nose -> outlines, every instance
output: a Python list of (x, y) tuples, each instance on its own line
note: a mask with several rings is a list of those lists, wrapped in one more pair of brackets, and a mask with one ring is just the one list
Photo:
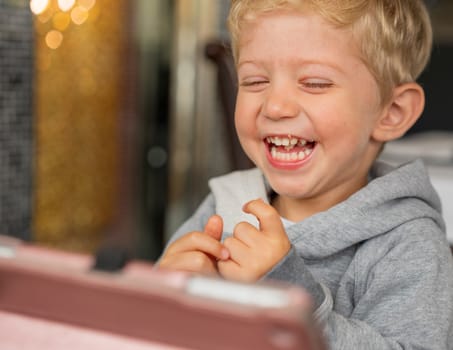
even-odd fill
[(263, 108), (262, 110), (264, 117), (274, 120), (277, 120), (283, 118), (289, 118), (296, 117), (300, 112), (301, 108), (296, 94), (292, 91), (291, 87), (275, 86), (270, 88), (263, 104)]

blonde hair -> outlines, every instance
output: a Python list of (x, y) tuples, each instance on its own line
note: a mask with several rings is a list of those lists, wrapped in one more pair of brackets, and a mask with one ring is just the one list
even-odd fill
[(243, 23), (254, 21), (261, 15), (277, 10), (313, 11), (321, 16), (330, 23), (340, 28), (350, 28), (356, 40), (356, 44), (361, 54), (361, 58), (376, 80), (380, 88), (381, 98), (382, 103), (387, 102), (391, 97), (394, 87), (409, 82), (414, 82), (423, 71), (429, 60), (432, 47), (432, 29), (429, 14), (422, 0), (265, 0), (232, 0), (228, 21), (228, 25), (231, 36), (233, 55), (237, 61), (239, 53), (239, 42)]

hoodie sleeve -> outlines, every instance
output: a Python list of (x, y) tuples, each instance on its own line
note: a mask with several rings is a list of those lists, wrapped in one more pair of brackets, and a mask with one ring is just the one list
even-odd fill
[(350, 278), (346, 278), (348, 287), (347, 293), (340, 291), (335, 295), (335, 300), (349, 298), (352, 311), (348, 314), (334, 308), (330, 291), (316, 280), (294, 248), (266, 277), (293, 282), (306, 288), (314, 298), (318, 308), (314, 316), (320, 321), (331, 350), (340, 349), (356, 350), (417, 349), (443, 350), (452, 349), (453, 339), (452, 333), (453, 315), (453, 265), (450, 251), (444, 241), (435, 239), (412, 240), (396, 244), (378, 259), (369, 259), (377, 253), (367, 248), (360, 249), (354, 263)]
[(330, 313), (332, 309), (332, 297), (329, 289), (317, 281), (307, 267), (303, 259), (298, 254), (296, 248), (292, 245), (290, 252), (271, 270), (263, 277), (266, 278), (288, 282), (303, 287), (311, 296), (313, 300), (315, 309), (314, 319), (321, 324), (325, 323), (327, 317)]
[[(332, 312), (329, 316), (326, 334), (333, 344), (332, 349), (421, 349), (441, 350), (452, 349), (453, 299), (453, 275), (451, 253), (443, 240), (427, 238), (423, 240), (410, 239), (400, 243), (390, 249), (383, 257), (376, 261), (369, 259), (373, 252), (368, 249), (361, 251), (356, 262), (356, 282), (354, 290), (353, 309), (351, 315), (342, 315)], [(368, 264), (370, 269), (362, 269)]]

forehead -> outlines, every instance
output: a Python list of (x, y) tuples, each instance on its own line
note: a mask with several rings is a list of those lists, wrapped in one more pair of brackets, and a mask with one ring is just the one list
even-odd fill
[(238, 44), (238, 63), (253, 58), (258, 55), (270, 60), (277, 60), (283, 57), (314, 57), (321, 59), (338, 60), (345, 57), (350, 57), (359, 60), (359, 53), (351, 32), (348, 28), (339, 28), (328, 22), (320, 16), (310, 11), (285, 11), (279, 10), (258, 15), (244, 22)]

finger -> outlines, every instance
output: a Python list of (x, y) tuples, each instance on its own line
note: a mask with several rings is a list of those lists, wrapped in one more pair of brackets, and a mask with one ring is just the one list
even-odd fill
[(249, 247), (252, 247), (256, 241), (260, 239), (260, 235), (262, 237), (261, 233), (256, 227), (251, 224), (247, 222), (239, 222), (235, 227), (233, 231), (233, 235), (234, 237), (242, 242)]
[(250, 248), (241, 241), (237, 239), (234, 237), (229, 237), (224, 241), (224, 245), (228, 250), (230, 254), (230, 260), (234, 260), (237, 264), (242, 265), (247, 264), (250, 258)]
[(218, 215), (212, 215), (208, 220), (205, 226), (204, 232), (213, 238), (219, 241), (220, 241), (221, 238), (223, 233), (223, 222), (222, 218)]
[(228, 259), (229, 253), (222, 243), (208, 235), (202, 232), (195, 231), (185, 235), (180, 238), (174, 242), (169, 246), (167, 250), (166, 255), (171, 255), (181, 253), (183, 252), (198, 251), (208, 254), (217, 259)]
[(242, 270), (240, 266), (238, 263), (230, 259), (229, 260), (223, 261), (219, 261), (217, 265), (218, 271), (219, 274), (224, 278), (228, 280), (239, 280), (239, 276), (242, 274)]
[(173, 255), (166, 257), (159, 262), (159, 268), (169, 269), (194, 273), (198, 273), (205, 274), (209, 275), (218, 274), (217, 268), (215, 263), (205, 254), (201, 252), (195, 251), (185, 252)]
[(261, 199), (258, 199), (250, 201), (243, 206), (243, 211), (253, 215), (257, 218), (259, 222), (260, 230), (265, 233), (282, 232), (283, 226), (280, 216), (276, 210), (270, 205), (266, 203)]
[(258, 279), (248, 272), (248, 271), (232, 260), (223, 261), (218, 263), (218, 273), (224, 278), (228, 280), (244, 282), (254, 282)]

